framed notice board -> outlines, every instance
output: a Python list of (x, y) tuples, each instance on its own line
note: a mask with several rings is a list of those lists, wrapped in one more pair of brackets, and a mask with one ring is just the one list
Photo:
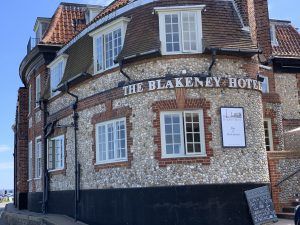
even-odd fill
[(221, 125), (222, 133), (223, 147), (246, 147), (245, 127), (244, 120), (244, 112), (243, 108), (237, 107), (222, 107), (221, 110)]
[(262, 187), (256, 188), (251, 190), (245, 191), (245, 193), (250, 211), (253, 222), (254, 225), (260, 225), (272, 222), (277, 222), (278, 220), (273, 204), (270, 194), (268, 186), (264, 186)]

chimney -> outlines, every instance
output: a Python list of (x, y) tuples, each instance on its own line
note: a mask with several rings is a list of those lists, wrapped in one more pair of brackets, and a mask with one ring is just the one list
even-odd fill
[(268, 0), (242, 0), (246, 2), (247, 2), (249, 26), (250, 27), (251, 37), (255, 45), (256, 45), (262, 50), (265, 57), (267, 60), (272, 54), (271, 40), (270, 33), (270, 26), (269, 22), (268, 5)]

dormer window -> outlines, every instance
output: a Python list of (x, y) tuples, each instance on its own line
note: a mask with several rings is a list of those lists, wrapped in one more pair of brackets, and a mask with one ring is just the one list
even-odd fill
[(49, 63), (48, 67), (50, 70), (50, 93), (51, 97), (53, 97), (60, 93), (59, 91), (54, 91), (57, 87), (61, 81), (63, 76), (66, 63), (68, 56), (66, 55), (61, 55), (50, 64)]
[(42, 38), (45, 32), (48, 28), (49, 24), (51, 20), (52, 19), (48, 18), (38, 17), (35, 24), (34, 29), (34, 31), (36, 35), (36, 42), (38, 43)]
[(101, 7), (89, 7), (86, 12), (85, 14), (86, 24), (88, 24), (100, 13), (103, 8)]
[(99, 29), (95, 31), (90, 34), (93, 38), (93, 47), (94, 69), (94, 73), (96, 74), (105, 70), (113, 68), (118, 65), (114, 61), (117, 57), (121, 51), (123, 46), (125, 34), (126, 32), (127, 24), (130, 20), (128, 18), (122, 17)]
[(270, 27), (270, 32), (271, 42), (272, 46), (278, 46), (278, 43), (276, 35), (276, 29), (275, 24), (271, 24)]
[(192, 53), (202, 53), (202, 23), (201, 12), (204, 7), (203, 5), (196, 5), (192, 6), (165, 7), (158, 7), (154, 9), (159, 14), (159, 26), (160, 34), (161, 48), (162, 54), (168, 55), (169, 54)]

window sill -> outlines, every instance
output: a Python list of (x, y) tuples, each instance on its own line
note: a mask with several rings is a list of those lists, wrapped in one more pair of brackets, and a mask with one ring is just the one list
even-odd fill
[(189, 155), (172, 155), (170, 156), (162, 155), (161, 159), (170, 159), (185, 158), (196, 158), (207, 157), (207, 154), (193, 154)]
[(131, 161), (128, 161), (128, 159), (125, 160), (121, 160), (117, 161), (109, 162), (98, 163), (94, 164), (94, 167), (95, 171), (99, 171), (104, 169), (121, 168), (119, 167), (124, 168), (130, 168), (131, 166)]
[(65, 168), (60, 168), (58, 169), (48, 170), (49, 173), (63, 171), (64, 169)]
[(40, 177), (36, 177), (38, 178), (34, 178), (33, 180), (40, 180), (42, 178)]
[(193, 51), (189, 52), (162, 52), (162, 55), (167, 55), (165, 56), (170, 55), (187, 55), (192, 54), (190, 55), (195, 54), (203, 54), (203, 51)]
[(114, 66), (107, 68), (103, 70), (98, 71), (94, 71), (93, 76), (95, 76), (99, 74), (101, 74), (114, 69), (120, 66), (118, 65), (120, 64), (115, 64)]
[(94, 165), (96, 166), (101, 165), (111, 164), (114, 163), (118, 163), (127, 162), (128, 161), (127, 157), (126, 159), (111, 161), (96, 162)]

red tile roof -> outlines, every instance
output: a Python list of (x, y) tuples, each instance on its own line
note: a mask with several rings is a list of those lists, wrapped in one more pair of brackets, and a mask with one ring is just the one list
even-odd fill
[(65, 44), (71, 40), (75, 35), (86, 27), (86, 25), (84, 24), (79, 24), (75, 32), (72, 26), (72, 20), (75, 19), (84, 19), (85, 17), (85, 13), (86, 7), (85, 5), (73, 4), (66, 4), (62, 3), (57, 9), (51, 20), (51, 22), (48, 29), (44, 35), (42, 39), (43, 44), (44, 43), (51, 44)]
[(133, 0), (114, 0), (113, 2), (106, 7), (96, 16), (92, 22), (92, 23), (95, 22), (103, 17), (116, 10), (126, 5), (131, 2), (133, 2)]
[(273, 54), (274, 56), (285, 57), (300, 57), (300, 35), (298, 31), (292, 26), (290, 22), (286, 21), (281, 21), (271, 20), (271, 26), (274, 25), (275, 27), (276, 32), (276, 36), (278, 44), (277, 46), (275, 45), (272, 46), (273, 50)]

